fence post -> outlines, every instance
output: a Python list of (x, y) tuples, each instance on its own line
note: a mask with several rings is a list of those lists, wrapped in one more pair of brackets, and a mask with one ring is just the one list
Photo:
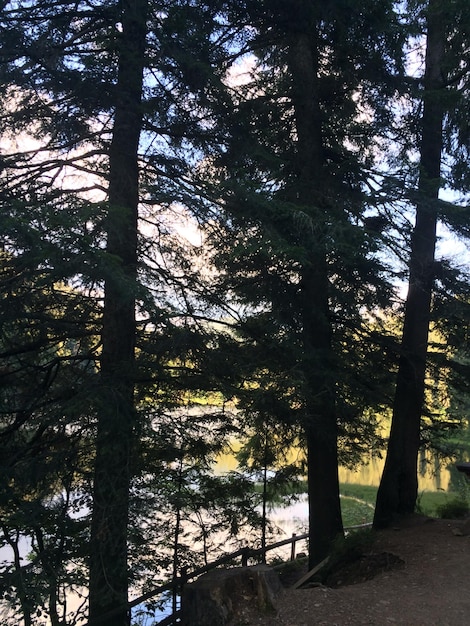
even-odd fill
[(181, 568), (179, 580), (177, 579), (174, 581), (175, 583), (172, 589), (173, 601), (173, 613), (176, 613), (178, 609), (177, 605), (178, 603), (178, 590), (179, 592), (180, 608), (181, 606), (183, 592), (183, 588), (188, 581), (188, 568), (189, 567), (185, 566)]
[(244, 546), (246, 547), (242, 548), (242, 556), (241, 554), (242, 560), (242, 566), (245, 567), (248, 565), (248, 559), (250, 554), (250, 550), (248, 546)]
[(292, 536), (291, 551), (291, 555), (290, 559), (291, 561), (295, 560), (296, 546), (296, 533), (293, 533)]

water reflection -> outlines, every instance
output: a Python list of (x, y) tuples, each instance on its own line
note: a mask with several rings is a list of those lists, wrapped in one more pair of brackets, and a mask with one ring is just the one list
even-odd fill
[[(433, 455), (428, 451), (422, 451), (419, 458), (418, 471), (419, 492), (447, 490), (454, 484), (454, 468), (452, 463), (443, 463), (437, 455)], [(363, 485), (378, 486), (383, 469), (385, 458), (385, 451), (381, 457), (373, 456), (364, 459), (362, 464), (353, 469), (339, 466), (339, 477), (340, 483)], [(215, 468), (216, 473), (223, 473), (238, 470), (238, 465), (234, 454), (228, 453), (219, 456)]]
[[(420, 492), (427, 491), (433, 492), (442, 490), (448, 491), (452, 481), (452, 468), (446, 463), (442, 463), (440, 459), (436, 455), (432, 455), (427, 451), (420, 453), (418, 467), (418, 488)], [(385, 460), (385, 452), (381, 458), (373, 457), (366, 459), (364, 463), (352, 470), (344, 467), (339, 467), (339, 477), (340, 483), (345, 483), (365, 485), (378, 486), (379, 484)]]

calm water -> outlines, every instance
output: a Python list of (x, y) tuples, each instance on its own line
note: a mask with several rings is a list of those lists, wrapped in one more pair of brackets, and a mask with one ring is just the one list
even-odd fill
[[(418, 483), (420, 492), (425, 491), (437, 491), (442, 490), (447, 491), (451, 481), (451, 473), (446, 465), (441, 466), (436, 459), (428, 457), (421, 457), (419, 464)], [(341, 483), (345, 483), (365, 485), (378, 486), (383, 469), (385, 458), (385, 453), (382, 459), (376, 458), (365, 459), (363, 464), (353, 471), (343, 467), (339, 467), (339, 478)]]
[[(447, 491), (451, 481), (451, 472), (445, 464), (441, 466), (436, 459), (432, 459), (428, 454), (426, 457), (421, 456), (419, 464), (419, 491), (437, 491), (442, 490)], [(363, 463), (355, 469), (351, 470), (340, 466), (339, 471), (339, 478), (341, 483), (347, 483), (361, 485), (379, 486), (379, 484), (385, 460), (385, 452), (383, 458), (371, 457), (363, 459)], [(237, 460), (233, 454), (224, 454), (219, 457), (215, 467), (216, 473), (223, 473), (239, 469), (238, 468)]]

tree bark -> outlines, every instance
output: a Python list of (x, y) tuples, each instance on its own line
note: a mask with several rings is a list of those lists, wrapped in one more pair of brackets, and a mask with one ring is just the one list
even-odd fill
[(437, 213), (437, 201), (440, 185), (440, 169), (442, 146), (442, 130), (444, 113), (443, 92), (445, 82), (443, 74), (446, 34), (446, 22), (442, 4), (439, 0), (430, 0), (428, 5), (427, 26), (427, 41), (425, 62), (424, 99), (420, 153), (420, 172), (416, 210), (416, 220), (413, 234), (409, 268), (409, 288), (406, 302), (405, 313), (390, 435), (385, 465), (378, 492), (373, 526), (378, 528), (388, 526), (400, 517), (414, 512), (418, 493), (417, 462), (420, 443), (420, 427), (424, 400), (428, 337), (434, 279), (434, 271)]
[(315, 221), (316, 236), (311, 235), (305, 245), (307, 258), (303, 266), (300, 285), (300, 305), (302, 313), (302, 328), (305, 417), (303, 425), (307, 444), (309, 514), (309, 567), (313, 567), (329, 553), (333, 540), (343, 532), (339, 492), (337, 441), (337, 427), (334, 386), (330, 367), (333, 362), (331, 341), (332, 333), (329, 312), (329, 289), (328, 270), (322, 220), (326, 221), (327, 208), (321, 191), (324, 184), (322, 127), (318, 83), (318, 51), (316, 33), (295, 33), (290, 44), (289, 63), (292, 80), (292, 95), (295, 113), (297, 137), (297, 163), (296, 199), (302, 210), (311, 208), (311, 219)]
[(119, 59), (113, 132), (109, 154), (109, 207), (107, 221), (107, 261), (102, 332), (101, 389), (96, 447), (90, 551), (89, 623), (104, 626), (127, 626), (129, 622), (127, 604), (128, 584), (127, 539), (130, 475), (129, 465), (135, 416), (134, 399), (135, 295), (137, 280), (137, 227), (139, 192), (138, 148), (141, 130), (141, 100), (145, 49), (147, 0), (121, 0), (121, 31), (119, 45)]

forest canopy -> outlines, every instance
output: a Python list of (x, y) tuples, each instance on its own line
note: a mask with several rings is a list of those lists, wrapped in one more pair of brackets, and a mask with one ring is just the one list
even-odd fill
[[(415, 510), (419, 452), (431, 447), (444, 459), (454, 459), (454, 441), (468, 429), (469, 367), (469, 46), (470, 8), (467, 0), (327, 0), (161, 1), (148, 0), (20, 0), (0, 3), (0, 438), (2, 446), (0, 493), (0, 593), (4, 624), (128, 626), (129, 600), (241, 546), (248, 536), (266, 546), (268, 494), (305, 478), (309, 505), (309, 566), (322, 561), (343, 531), (338, 466), (356, 466), (365, 452), (388, 449), (373, 523), (378, 529)], [(213, 469), (220, 454), (238, 448), (238, 470), (220, 475)]]

